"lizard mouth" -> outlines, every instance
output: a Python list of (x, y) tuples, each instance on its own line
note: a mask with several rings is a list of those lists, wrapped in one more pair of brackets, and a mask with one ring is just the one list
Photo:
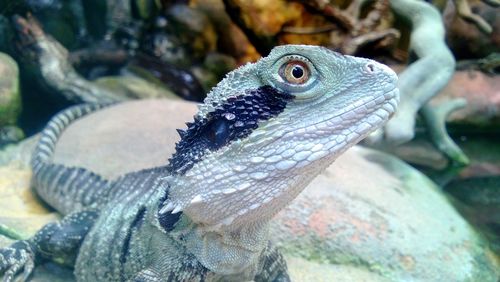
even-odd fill
[(398, 90), (395, 86), (394, 88), (374, 98), (372, 97), (365, 97), (361, 98), (353, 103), (342, 109), (342, 111), (326, 119), (313, 124), (311, 126), (316, 126), (322, 124), (331, 125), (329, 126), (335, 125), (339, 123), (346, 123), (350, 121), (362, 120), (356, 117), (356, 115), (360, 115), (367, 116), (371, 115), (380, 109), (386, 110), (391, 117), (396, 110), (396, 108), (398, 101)]
[[(375, 97), (371, 96), (366, 96), (359, 99), (344, 108), (330, 117), (317, 122), (310, 124), (305, 127), (292, 129), (285, 131), (281, 137), (270, 142), (270, 145), (278, 141), (278, 140), (294, 134), (298, 130), (303, 130), (306, 132), (313, 132), (317, 135), (331, 135), (338, 131), (341, 131), (352, 126), (358, 126), (363, 123), (369, 124), (369, 128), (359, 133), (364, 136), (375, 130), (383, 124), (387, 120), (394, 115), (399, 99), (399, 91), (395, 85), (393, 88), (380, 94)], [(357, 115), (364, 115), (361, 118)]]

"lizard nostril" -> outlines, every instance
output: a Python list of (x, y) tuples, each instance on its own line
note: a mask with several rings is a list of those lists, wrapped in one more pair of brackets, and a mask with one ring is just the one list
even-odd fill
[(375, 64), (371, 63), (369, 63), (365, 65), (365, 70), (370, 73), (371, 73), (375, 72), (376, 68)]

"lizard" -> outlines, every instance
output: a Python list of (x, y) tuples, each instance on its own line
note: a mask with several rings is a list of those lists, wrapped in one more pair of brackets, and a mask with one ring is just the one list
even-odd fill
[(346, 150), (383, 125), (395, 112), (399, 98), (396, 75), (389, 67), (369, 59), (343, 55), (323, 47), (303, 45), (284, 45), (275, 47), (270, 54), (254, 63), (248, 63), (231, 72), (210, 91), (187, 128), (178, 130), (181, 138), (176, 144), (175, 152), (164, 166), (128, 173), (113, 180), (108, 180), (84, 168), (64, 166), (51, 161), (58, 138), (73, 121), (109, 105), (87, 104), (73, 106), (56, 115), (42, 132), (32, 157), (33, 181), (35, 190), (40, 197), (64, 216), (59, 222), (47, 224), (30, 239), (17, 241), (0, 251), (0, 273), (4, 273), (4, 281), (11, 281), (18, 276), (27, 280), (35, 265), (47, 260), (73, 267), (77, 281), (290, 281), (284, 257), (270, 241), (267, 228), (272, 217), (285, 207), (323, 170)]

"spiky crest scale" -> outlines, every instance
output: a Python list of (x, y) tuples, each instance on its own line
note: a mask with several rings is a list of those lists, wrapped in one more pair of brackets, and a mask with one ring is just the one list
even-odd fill
[(214, 151), (225, 145), (235, 140), (244, 138), (250, 134), (254, 129), (258, 127), (259, 122), (267, 120), (278, 115), (285, 109), (287, 102), (293, 99), (293, 95), (284, 92), (270, 86), (263, 86), (256, 89), (245, 90), (243, 94), (237, 93), (233, 96), (229, 97), (224, 104), (220, 105), (211, 112), (207, 113), (203, 118), (197, 115), (194, 116), (194, 122), (186, 122), (187, 130), (178, 130), (181, 139), (176, 145), (176, 152), (169, 160), (169, 168), (172, 173), (177, 174), (183, 174), (188, 170), (197, 162), (201, 161), (206, 151)]

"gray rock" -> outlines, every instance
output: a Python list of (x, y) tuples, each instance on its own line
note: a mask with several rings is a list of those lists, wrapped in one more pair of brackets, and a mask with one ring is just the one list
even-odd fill
[[(491, 252), (483, 241), (464, 219), (458, 214), (445, 197), (429, 179), (396, 158), (371, 150), (355, 147), (341, 157), (312, 183), (290, 206), (278, 215), (272, 226), (272, 238), (280, 244), (289, 263), (289, 269), (293, 281), (497, 281), (500, 269)], [(56, 149), (55, 162), (87, 167), (109, 178), (131, 171), (165, 164), (178, 138), (174, 129), (184, 127), (183, 122), (191, 118), (195, 111), (195, 105), (185, 102), (162, 100), (144, 100), (124, 103), (99, 112), (78, 121), (64, 133)]]
[(151, 167), (166, 165), (170, 156), (174, 151), (174, 143), (178, 141), (179, 137), (175, 129), (184, 127), (184, 122), (191, 120), (196, 109), (195, 104), (179, 101), (165, 100), (145, 100), (131, 101), (108, 108), (78, 120), (63, 133), (55, 149), (54, 161), (69, 166), (77, 166), (91, 169), (110, 180), (125, 173)]

